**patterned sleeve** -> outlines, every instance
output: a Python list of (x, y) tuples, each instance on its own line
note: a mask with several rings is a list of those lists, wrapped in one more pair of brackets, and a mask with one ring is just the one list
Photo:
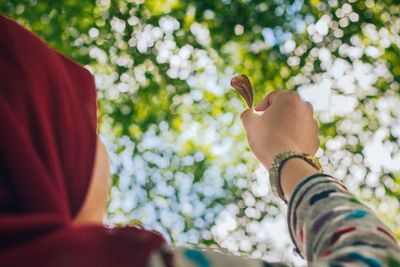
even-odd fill
[(285, 263), (281, 263), (277, 262), (273, 263), (264, 262), (260, 260), (247, 258), (245, 257), (222, 253), (218, 251), (210, 249), (196, 249), (180, 247), (176, 248), (172, 248), (167, 246), (164, 246), (151, 256), (149, 267), (290, 267)]
[(361, 203), (337, 180), (325, 174), (317, 174), (304, 179), (295, 189), (288, 206), (288, 226), (293, 241), (299, 253), (309, 262), (310, 266), (330, 266), (334, 267), (345, 266), (369, 266), (374, 267), (387, 266), (391, 267), (400, 266), (400, 248), (390, 229), (383, 224), (371, 210)]
[[(361, 203), (337, 180), (325, 174), (316, 174), (305, 179), (296, 186), (289, 203), (288, 212), (288, 223), (290, 234), (299, 254), (313, 267), (344, 267), (348, 266), (355, 267), (359, 266), (374, 267), (400, 267), (400, 248), (392, 233), (377, 217), (371, 210)], [(260, 267), (284, 267), (289, 265), (282, 263), (268, 263), (253, 259), (224, 254), (210, 250), (201, 250), (185, 248), (176, 248), (172, 250), (168, 247), (164, 247), (152, 256), (149, 267)]]

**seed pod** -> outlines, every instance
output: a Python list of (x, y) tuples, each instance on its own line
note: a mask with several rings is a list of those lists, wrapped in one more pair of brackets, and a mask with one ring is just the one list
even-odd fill
[(236, 89), (245, 100), (249, 108), (252, 108), (253, 104), (253, 91), (251, 83), (247, 76), (243, 74), (238, 75), (232, 78), (230, 83), (233, 88)]

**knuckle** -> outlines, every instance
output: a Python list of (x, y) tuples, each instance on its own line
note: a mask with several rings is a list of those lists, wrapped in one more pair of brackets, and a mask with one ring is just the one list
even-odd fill
[(274, 91), (270, 93), (269, 93), (266, 98), (266, 101), (268, 105), (271, 105), (273, 101), (274, 103), (277, 98), (278, 100), (278, 97), (282, 94), (284, 93), (278, 91)]
[(286, 93), (285, 93), (281, 96), (283, 101), (287, 103), (288, 104), (295, 105), (299, 104), (301, 100), (299, 95), (295, 92), (288, 92)]
[(305, 102), (307, 109), (311, 111), (311, 113), (314, 113), (314, 110), (312, 104), (308, 101)]
[(279, 96), (279, 95), (283, 93), (278, 91), (274, 91), (270, 93), (269, 93), (267, 97), (271, 98)]
[(289, 97), (293, 98), (293, 100), (298, 101), (302, 100), (301, 99), (299, 94), (297, 93), (299, 92), (293, 91), (292, 92), (288, 92)]

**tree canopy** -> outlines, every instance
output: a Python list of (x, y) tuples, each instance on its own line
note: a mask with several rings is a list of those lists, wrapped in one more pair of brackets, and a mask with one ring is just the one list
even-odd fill
[(0, 11), (22, 23), (64, 54), (86, 66), (94, 75), (98, 91), (99, 115), (102, 137), (108, 147), (112, 163), (112, 186), (108, 218), (110, 224), (139, 224), (162, 232), (173, 243), (222, 248), (234, 253), (266, 258), (287, 260), (301, 265), (301, 260), (293, 254), (284, 219), (285, 206), (270, 195), (266, 172), (250, 152), (239, 118), (245, 104), (229, 86), (229, 79), (239, 73), (247, 73), (254, 87), (256, 103), (272, 90), (296, 90), (313, 105), (320, 123), (321, 148), (318, 153), (323, 169), (345, 182), (346, 186), (380, 215), (400, 238), (400, 152), (399, 147), (400, 127), (400, 7), (395, 1), (289, 0), (181, 0), (115, 0), (77, 1), (0, 0)]

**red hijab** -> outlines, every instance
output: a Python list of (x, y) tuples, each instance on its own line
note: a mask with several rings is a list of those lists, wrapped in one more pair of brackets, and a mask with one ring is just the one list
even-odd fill
[(0, 266), (147, 266), (149, 255), (164, 242), (162, 237), (155, 233), (131, 227), (108, 229), (100, 225), (70, 226), (71, 222), (78, 212), (83, 203), (89, 184), (93, 166), (96, 148), (96, 94), (93, 78), (89, 71), (55, 51), (36, 36), (8, 18), (0, 15), (0, 165)]

